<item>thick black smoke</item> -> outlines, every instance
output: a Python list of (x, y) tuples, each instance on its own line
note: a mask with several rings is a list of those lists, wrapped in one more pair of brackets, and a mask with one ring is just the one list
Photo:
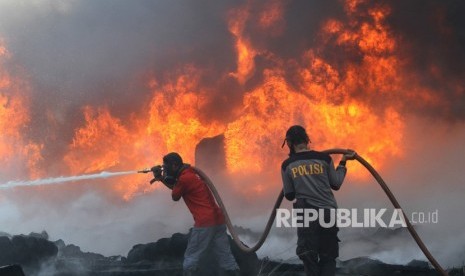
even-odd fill
[(428, 110), (420, 106), (418, 111), (423, 112), (432, 117), (439, 117), (454, 121), (458, 120), (463, 121), (465, 117), (464, 107), (465, 101), (465, 19), (463, 15), (465, 11), (465, 2), (455, 0), (448, 0), (446, 1), (401, 1), (389, 2), (392, 6), (392, 12), (388, 20), (390, 25), (394, 32), (400, 39), (400, 51), (403, 57), (408, 63), (408, 67), (411, 71), (416, 72), (420, 82), (435, 91), (439, 97), (446, 104), (438, 108)]

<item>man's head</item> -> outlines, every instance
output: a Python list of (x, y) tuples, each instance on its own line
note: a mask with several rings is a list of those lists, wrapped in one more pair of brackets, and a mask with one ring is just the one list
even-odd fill
[(182, 158), (179, 154), (175, 152), (170, 152), (172, 153), (169, 153), (163, 157), (163, 162), (164, 170), (166, 170), (167, 175), (175, 176), (175, 175), (179, 169), (180, 169), (183, 164), (183, 162)]
[(305, 128), (299, 125), (294, 125), (289, 128), (286, 133), (286, 137), (283, 143), (282, 148), (286, 144), (287, 144), (290, 150), (290, 154), (296, 153), (295, 152), (295, 147), (306, 147), (310, 141), (308, 134), (306, 132)]

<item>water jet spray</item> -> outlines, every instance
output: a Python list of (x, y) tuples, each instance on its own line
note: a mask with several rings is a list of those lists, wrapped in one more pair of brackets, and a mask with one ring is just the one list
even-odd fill
[(38, 179), (34, 180), (24, 181), (9, 181), (3, 184), (0, 184), (0, 189), (7, 189), (16, 187), (20, 187), (27, 186), (27, 187), (34, 186), (41, 186), (46, 185), (59, 184), (68, 182), (72, 182), (84, 180), (103, 178), (107, 178), (126, 175), (139, 173), (136, 171), (131, 171), (113, 172), (101, 171), (103, 172), (92, 174), (87, 174), (76, 176), (69, 176), (65, 177), (63, 176), (51, 178)]

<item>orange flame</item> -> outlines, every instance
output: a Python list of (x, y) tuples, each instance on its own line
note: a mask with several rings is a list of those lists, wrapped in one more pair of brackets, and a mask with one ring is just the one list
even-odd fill
[(261, 28), (268, 32), (273, 36), (278, 36), (284, 31), (285, 23), (284, 18), (283, 20), (284, 6), (285, 2), (280, 0), (269, 1), (265, 7), (265, 9), (260, 13), (259, 17), (259, 21), (258, 23)]
[[(244, 89), (246, 83), (255, 74), (260, 75), (261, 82), (248, 89), (241, 106), (231, 112), (237, 115), (235, 119), (225, 122), (220, 118), (210, 118), (203, 110), (212, 103), (209, 90), (201, 85), (202, 70), (192, 65), (185, 65), (164, 79), (152, 79), (148, 83), (151, 92), (150, 99), (144, 109), (146, 113), (136, 111), (128, 122), (114, 116), (107, 107), (83, 106), (83, 122), (74, 132), (74, 136), (64, 157), (64, 161), (71, 174), (89, 173), (104, 170), (133, 170), (161, 163), (161, 156), (171, 151), (178, 151), (188, 163), (193, 163), (195, 146), (204, 138), (224, 134), (227, 171), (231, 176), (252, 175), (271, 175), (276, 179), (281, 161), (287, 157), (287, 150), (280, 149), (284, 134), (288, 127), (294, 124), (302, 124), (307, 128), (314, 147), (320, 150), (337, 147), (355, 149), (377, 168), (382, 168), (387, 158), (403, 156), (402, 142), (404, 130), (404, 120), (398, 108), (403, 97), (421, 96), (424, 102), (441, 102), (430, 90), (420, 87), (408, 92), (408, 81), (399, 73), (404, 71), (404, 62), (398, 58), (398, 44), (385, 21), (391, 10), (385, 5), (378, 5), (362, 11), (363, 0), (346, 0), (344, 3), (348, 21), (344, 22), (333, 18), (327, 19), (321, 27), (317, 46), (306, 51), (298, 60), (286, 60), (253, 44), (247, 32), (246, 25), (252, 22), (252, 10), (250, 2), (228, 13), (228, 28), (234, 39), (236, 52), (236, 71), (230, 73)], [(0, 93), (0, 125), (3, 131), (0, 135), (0, 162), (7, 163), (14, 153), (11, 149), (20, 146), (23, 150), (21, 154), (28, 157), (28, 168), (36, 167), (42, 149), (40, 144), (29, 143), (18, 132), (29, 121), (26, 100), (18, 94), (13, 97)], [(282, 1), (274, 1), (259, 13), (256, 27), (271, 36), (277, 36), (284, 32), (284, 5)], [(120, 195), (127, 200), (140, 191), (150, 191), (146, 177), (127, 176), (111, 186)], [(351, 50), (361, 56), (360, 61), (338, 68), (321, 54), (327, 45)], [(281, 65), (258, 72), (254, 59), (259, 56), (264, 59), (272, 59), (271, 64)], [(10, 89), (12, 81), (9, 75), (0, 70), (0, 89)], [(291, 81), (283, 68), (290, 63), (294, 64), (295, 79)], [(365, 176), (360, 166), (349, 167), (351, 173), (361, 178)], [(378, 95), (388, 96), (389, 102), (382, 105), (375, 104)], [(266, 187), (262, 185), (248, 186), (241, 190), (253, 189), (262, 193)], [(0, 59), (7, 53), (4, 47), (0, 47)]]
[(130, 138), (127, 130), (118, 119), (112, 117), (107, 108), (102, 108), (95, 110), (89, 106), (85, 106), (83, 110), (84, 114), (85, 126), (76, 130), (73, 142), (70, 146), (70, 150), (64, 158), (65, 163), (68, 165), (72, 174), (95, 172), (113, 168), (120, 164), (124, 155), (123, 152), (132, 152), (127, 148), (131, 146)]
[[(339, 105), (335, 105), (323, 99), (319, 101), (311, 100), (302, 94), (292, 90), (282, 75), (279, 71), (267, 71), (263, 86), (248, 93), (244, 99), (243, 116), (229, 125), (225, 133), (226, 141), (226, 153), (228, 170), (232, 173), (242, 172), (246, 173), (259, 174), (267, 170), (278, 170), (280, 162), (285, 158), (285, 152), (279, 149), (286, 130), (292, 124), (299, 123), (307, 127), (313, 143), (317, 145), (319, 150), (337, 147), (358, 149), (361, 154), (377, 165), (381, 165), (387, 156), (399, 156), (402, 152), (399, 146), (402, 138), (403, 123), (398, 113), (392, 109), (387, 109), (384, 113), (380, 114), (364, 104), (355, 100), (351, 100)], [(354, 172), (359, 173), (359, 167)], [(376, 132), (370, 131), (374, 129), (378, 130)]]
[[(292, 124), (301, 124), (307, 127), (314, 145), (319, 149), (338, 147), (355, 149), (380, 167), (388, 156), (402, 156), (401, 144), (404, 125), (402, 118), (394, 107), (376, 109), (357, 99), (353, 94), (396, 91), (403, 84), (397, 73), (403, 64), (395, 57), (396, 43), (383, 23), (390, 10), (382, 5), (365, 11), (372, 20), (362, 21), (355, 15), (361, 1), (345, 1), (350, 23), (344, 23), (330, 18), (321, 28), (321, 48), (333, 40), (342, 47), (354, 47), (365, 55), (361, 64), (348, 65), (344, 75), (318, 54), (317, 49), (310, 49), (304, 54), (297, 76), (300, 80), (300, 87), (292, 86), (286, 78), (285, 72), (275, 68), (263, 71), (263, 82), (244, 95), (242, 107), (235, 111), (240, 116), (226, 124), (202, 112), (210, 100), (208, 91), (200, 85), (201, 70), (191, 65), (186, 66), (159, 84), (160, 80), (153, 79), (148, 83), (153, 94), (147, 108), (148, 116), (133, 114), (130, 126), (111, 115), (107, 108), (84, 107), (84, 125), (76, 130), (73, 141), (64, 160), (73, 173), (91, 172), (114, 168), (142, 167), (159, 162), (162, 155), (173, 150), (179, 152), (187, 162), (193, 162), (195, 145), (203, 138), (224, 133), (227, 170), (231, 175), (244, 174), (265, 174), (270, 171), (279, 172), (279, 165), (286, 156), (286, 151), (279, 148), (286, 130)], [(234, 37), (237, 54), (237, 71), (231, 74), (242, 85), (255, 73), (255, 57), (262, 54), (279, 64), (287, 63), (270, 53), (258, 51), (245, 34), (245, 25), (250, 22), (250, 3), (229, 12), (229, 30)], [(261, 14), (257, 23), (265, 31), (276, 34), (276, 24), (282, 23), (283, 5), (280, 1), (274, 1)], [(128, 180), (120, 181), (116, 188), (127, 199), (147, 185), (128, 176)], [(355, 167), (351, 172), (363, 177), (360, 168)], [(254, 189), (258, 192), (264, 191), (264, 187), (257, 185)], [(365, 91), (356, 91), (360, 87), (365, 87)]]
[(248, 5), (244, 6), (244, 7), (233, 10), (230, 14), (229, 29), (235, 38), (236, 42), (237, 62), (237, 71), (230, 74), (237, 79), (239, 83), (243, 84), (250, 78), (253, 73), (255, 68), (255, 64), (254, 59), (257, 54), (256, 50), (252, 47), (250, 41), (243, 36), (245, 25), (249, 17), (249, 10)]
[(194, 162), (194, 153), (195, 147), (200, 140), (206, 137), (215, 136), (223, 132), (224, 126), (218, 121), (209, 119), (202, 111), (209, 101), (207, 92), (199, 87), (199, 80), (200, 74), (192, 67), (187, 67), (184, 72), (179, 75), (175, 79), (160, 87), (155, 80), (151, 86), (153, 93), (153, 97), (150, 104), (149, 119), (147, 130), (147, 135), (154, 139), (153, 144), (157, 146), (157, 151), (161, 153), (176, 151), (182, 155), (189, 162)]
[[(64, 157), (65, 162), (72, 174), (79, 174), (97, 172), (105, 170), (112, 170), (116, 171), (125, 170), (135, 170), (146, 167), (154, 161), (146, 160), (145, 148), (137, 133), (133, 133), (119, 119), (112, 116), (106, 107), (97, 109), (87, 106), (83, 108), (85, 125), (75, 130), (73, 142), (69, 146), (69, 151)], [(120, 178), (113, 185), (115, 191), (122, 195), (123, 199), (128, 200), (132, 198), (138, 192), (145, 192), (155, 189), (146, 184), (146, 178), (140, 176), (134, 175)]]
[[(90, 173), (105, 170), (135, 170), (161, 163), (161, 157), (168, 152), (173, 151), (179, 152), (187, 163), (194, 162), (194, 152), (196, 144), (204, 137), (219, 135), (224, 130), (220, 123), (213, 121), (209, 123), (201, 112), (203, 107), (208, 102), (207, 95), (198, 88), (198, 76), (194, 67), (185, 67), (185, 72), (161, 87), (153, 80), (149, 83), (154, 95), (148, 106), (148, 118), (139, 118), (134, 115), (129, 126), (111, 114), (107, 108), (101, 108), (95, 109), (89, 106), (84, 107), (84, 126), (76, 129), (73, 141), (69, 146), (69, 150), (64, 159), (72, 174)], [(118, 180), (114, 189), (128, 201), (135, 194), (141, 191), (145, 192), (154, 189), (149, 187), (147, 177), (132, 177), (128, 176)]]
[(13, 172), (25, 172), (32, 177), (37, 177), (41, 175), (38, 165), (42, 159), (41, 152), (43, 145), (32, 142), (25, 138), (22, 133), (30, 120), (26, 99), (23, 95), (27, 89), (27, 85), (20, 80), (11, 76), (4, 68), (3, 63), (10, 57), (6, 48), (0, 40), (0, 139), (0, 171), (2, 175), (11, 176)]
[[(322, 43), (321, 47), (325, 47), (325, 43), (331, 43), (331, 37), (335, 37), (338, 44), (342, 46), (357, 47), (364, 55), (363, 63), (350, 65), (344, 75), (319, 56), (311, 49), (303, 56), (304, 65), (300, 70), (301, 86), (294, 90), (286, 79), (284, 73), (277, 69), (264, 71), (264, 82), (258, 87), (247, 93), (244, 99), (242, 112), (243, 116), (236, 121), (229, 124), (225, 133), (226, 143), (227, 164), (230, 172), (245, 172), (259, 174), (269, 169), (271, 163), (275, 168), (283, 159), (283, 153), (277, 150), (287, 128), (293, 124), (301, 124), (307, 126), (313, 142), (320, 149), (339, 147), (356, 149), (376, 166), (382, 166), (387, 157), (403, 155), (401, 146), (404, 124), (403, 119), (394, 107), (387, 107), (383, 110), (373, 108), (353, 97), (352, 94), (372, 93), (379, 91), (386, 93), (397, 90), (402, 84), (398, 72), (401, 68), (401, 64), (394, 54), (396, 44), (384, 22), (385, 17), (390, 12), (389, 8), (382, 6), (370, 9), (367, 13), (372, 20), (361, 22), (354, 12), (362, 1), (346, 1), (346, 8), (351, 19), (347, 25), (334, 19), (329, 19), (321, 28)], [(361, 168), (356, 167), (351, 172), (362, 177)], [(366, 91), (356, 91), (362, 86)]]

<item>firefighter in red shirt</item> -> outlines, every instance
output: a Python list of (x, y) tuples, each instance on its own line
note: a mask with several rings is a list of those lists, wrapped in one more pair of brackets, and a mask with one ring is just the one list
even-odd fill
[(200, 257), (211, 245), (224, 275), (240, 275), (238, 266), (231, 251), (228, 238), (226, 232), (226, 227), (224, 217), (211, 192), (204, 181), (189, 164), (185, 164), (178, 153), (173, 152), (163, 156), (163, 166), (157, 166), (152, 169), (155, 178), (154, 180), (160, 181), (172, 191), (172, 198), (175, 202), (182, 198), (193, 216), (195, 223), (190, 235), (184, 256), (183, 269), (183, 275), (195, 275)]

